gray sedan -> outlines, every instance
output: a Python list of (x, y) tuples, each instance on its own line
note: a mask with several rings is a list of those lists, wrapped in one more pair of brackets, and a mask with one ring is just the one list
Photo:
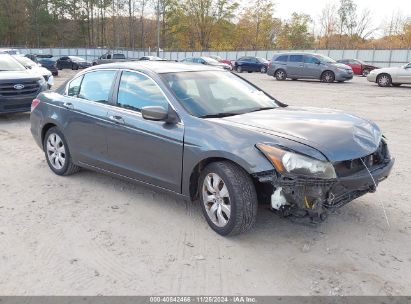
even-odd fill
[(214, 67), (164, 62), (131, 62), (96, 66), (79, 73), (55, 92), (43, 92), (32, 103), (31, 130), (35, 140), (44, 153), (50, 169), (57, 175), (69, 175), (79, 171), (81, 167), (145, 184), (194, 201), (199, 200), (206, 219), (211, 228), (221, 235), (232, 235), (251, 229), (256, 219), (258, 202), (267, 203), (279, 215), (317, 223), (325, 219), (328, 212), (340, 207), (360, 196), (376, 190), (378, 183), (388, 177), (394, 162), (389, 153), (386, 141), (376, 123), (355, 116), (324, 109), (309, 109), (287, 106), (237, 75)]
[(393, 67), (377, 69), (371, 71), (367, 78), (368, 81), (377, 83), (379, 86), (384, 87), (394, 86), (397, 87), (403, 84), (411, 84), (411, 62), (405, 65), (400, 67)]

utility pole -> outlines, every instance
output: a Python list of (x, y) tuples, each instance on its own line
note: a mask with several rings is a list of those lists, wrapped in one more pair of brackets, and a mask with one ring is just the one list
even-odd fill
[(160, 0), (157, 0), (157, 57), (161, 56), (160, 55)]

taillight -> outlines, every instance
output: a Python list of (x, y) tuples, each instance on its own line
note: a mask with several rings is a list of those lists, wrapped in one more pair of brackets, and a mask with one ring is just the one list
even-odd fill
[(34, 109), (39, 105), (40, 101), (39, 99), (34, 99), (31, 104), (31, 111), (32, 113)]

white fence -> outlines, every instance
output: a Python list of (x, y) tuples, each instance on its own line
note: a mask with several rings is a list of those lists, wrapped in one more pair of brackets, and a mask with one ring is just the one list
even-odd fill
[[(343, 59), (359, 59), (371, 64), (382, 67), (395, 66), (402, 65), (411, 61), (411, 49), (381, 50), (316, 50), (294, 50), (292, 51), (319, 53), (330, 57), (336, 60)], [(192, 57), (212, 55), (218, 55), (225, 59), (235, 60), (243, 56), (253, 56), (262, 57), (271, 60), (274, 54), (289, 51), (291, 50), (276, 50), (252, 51), (201, 51), (203, 52), (179, 51), (161, 52), (160, 56), (167, 59), (174, 60), (181, 60), (187, 57)], [(33, 54), (50, 54), (57, 57), (70, 55), (83, 57), (89, 60), (95, 59), (107, 51), (106, 49), (97, 48), (93, 49), (79, 48), (43, 48), (39, 49), (19, 48), (20, 52), (24, 54), (32, 53)], [(144, 55), (156, 55), (155, 52), (151, 52), (139, 50), (125, 50), (109, 50), (112, 52), (124, 53), (127, 58), (138, 58)]]

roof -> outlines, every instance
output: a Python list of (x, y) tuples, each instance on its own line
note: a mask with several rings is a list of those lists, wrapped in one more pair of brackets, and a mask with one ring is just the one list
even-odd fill
[(222, 68), (215, 67), (199, 64), (193, 64), (176, 62), (158, 61), (133, 61), (129, 62), (123, 62), (111, 63), (100, 65), (95, 66), (89, 69), (95, 69), (112, 68), (123, 69), (144, 70), (149, 71), (160, 74), (163, 73), (189, 72), (202, 71), (222, 71)]

